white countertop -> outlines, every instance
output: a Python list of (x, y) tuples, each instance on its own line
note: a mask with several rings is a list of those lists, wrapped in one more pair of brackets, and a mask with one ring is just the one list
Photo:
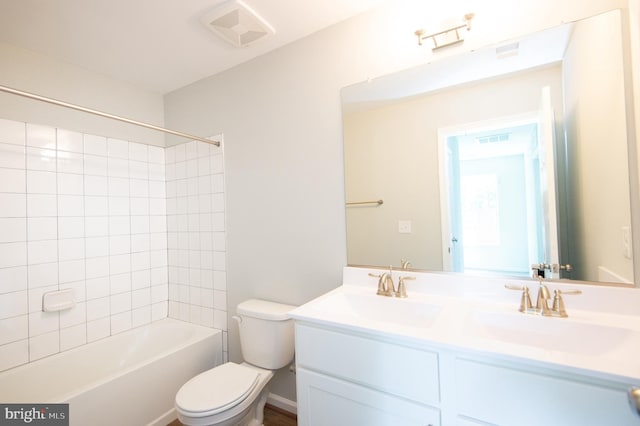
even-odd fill
[(415, 281), (406, 281), (408, 298), (404, 299), (376, 296), (377, 279), (368, 276), (369, 272), (380, 273), (385, 271), (378, 269), (345, 267), (343, 285), (292, 311), (290, 315), (296, 320), (361, 332), (412, 344), (450, 348), (483, 353), (498, 357), (562, 368), (604, 379), (640, 384), (640, 289), (589, 285), (564, 282), (544, 282), (553, 295), (553, 289), (579, 289), (583, 294), (563, 296), (569, 318), (544, 317), (519, 313), (521, 292), (504, 289), (505, 284), (528, 285), (534, 306), (538, 288), (537, 281), (487, 278), (473, 278), (452, 274), (400, 271), (394, 271), (393, 276), (396, 287), (399, 275), (416, 277)]

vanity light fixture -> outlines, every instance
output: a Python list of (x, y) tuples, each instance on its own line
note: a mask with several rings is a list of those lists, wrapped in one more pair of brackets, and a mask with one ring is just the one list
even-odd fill
[(414, 34), (418, 37), (418, 44), (422, 45), (423, 40), (431, 38), (434, 44), (433, 50), (435, 50), (465, 42), (459, 31), (465, 27), (469, 32), (471, 29), (471, 23), (476, 14), (472, 13), (466, 13), (463, 18), (464, 23), (438, 32), (427, 35), (425, 35), (425, 30), (421, 29), (417, 30)]

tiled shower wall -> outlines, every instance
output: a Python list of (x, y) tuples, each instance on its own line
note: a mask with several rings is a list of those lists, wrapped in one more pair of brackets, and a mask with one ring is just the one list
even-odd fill
[[(195, 283), (200, 292), (192, 291), (185, 300), (181, 292), (169, 297), (169, 259), (168, 242), (174, 243), (167, 226), (182, 223), (171, 196), (167, 198), (166, 190), (184, 186), (175, 176), (176, 153), (186, 153), (188, 144), (168, 149), (37, 125), (0, 119), (0, 371), (91, 342), (167, 316), (211, 326), (226, 325), (220, 317), (224, 305), (221, 300), (214, 304), (214, 294), (207, 291), (213, 282), (206, 271), (197, 279), (192, 271), (196, 264), (194, 250), (187, 253), (189, 276), (186, 286), (190, 290)], [(224, 233), (216, 232), (218, 251), (223, 255), (213, 259), (213, 232), (207, 231), (208, 223), (198, 217), (198, 227), (202, 222), (205, 238), (194, 237), (195, 225), (187, 221), (190, 241), (211, 239), (211, 246), (201, 244), (199, 270), (224, 272)], [(45, 292), (74, 288), (76, 305), (71, 309), (58, 312), (42, 312), (42, 297)], [(178, 257), (171, 256), (171, 271), (182, 270), (182, 251), (178, 250)], [(209, 153), (209, 164), (222, 171), (222, 155)], [(221, 195), (221, 175), (214, 179), (209, 168), (210, 181)], [(165, 184), (165, 150), (172, 179)], [(216, 292), (227, 290), (223, 277), (218, 280)], [(175, 219), (167, 221), (168, 208)], [(207, 185), (203, 184), (202, 191), (213, 191)], [(185, 181), (187, 193), (194, 189)]]
[(223, 330), (224, 353), (225, 361), (227, 357), (226, 290), (225, 204), (224, 189), (223, 158), (221, 149), (207, 143), (194, 141), (166, 149), (166, 171), (169, 277), (169, 317)]

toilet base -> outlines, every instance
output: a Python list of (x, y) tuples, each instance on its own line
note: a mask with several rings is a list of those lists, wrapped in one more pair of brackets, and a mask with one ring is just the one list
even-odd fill
[[(210, 416), (196, 417), (186, 416), (177, 409), (178, 419), (183, 425), (190, 426), (263, 426), (264, 412), (264, 408), (268, 397), (269, 389), (268, 383), (273, 376), (273, 371), (261, 369), (244, 363), (242, 364), (260, 371), (261, 378), (259, 383), (252, 394), (244, 402), (253, 401), (243, 409), (239, 407), (232, 408), (226, 412), (221, 412)], [(236, 414), (230, 416), (230, 412), (240, 409)]]

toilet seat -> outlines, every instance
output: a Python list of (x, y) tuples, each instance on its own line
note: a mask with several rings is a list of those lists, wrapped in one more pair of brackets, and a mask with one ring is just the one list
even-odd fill
[(239, 404), (249, 396), (259, 381), (259, 372), (252, 368), (239, 364), (228, 362), (198, 375), (184, 384), (177, 394), (175, 402), (178, 409), (184, 414), (191, 417), (201, 417), (210, 416), (225, 411), (234, 406)]

